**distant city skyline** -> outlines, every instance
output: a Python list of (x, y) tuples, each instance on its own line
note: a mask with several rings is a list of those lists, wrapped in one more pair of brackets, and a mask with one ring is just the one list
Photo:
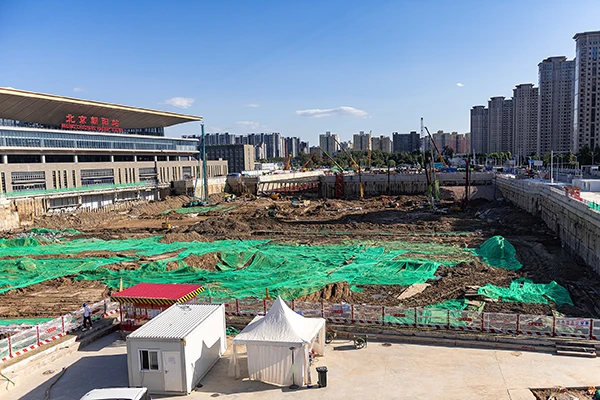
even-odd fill
[[(470, 108), (496, 96), (510, 97), (512, 88), (521, 83), (537, 84), (538, 62), (551, 56), (575, 57), (574, 33), (598, 30), (599, 1), (583, 0), (575, 3), (513, 0), (486, 3), (431, 1), (363, 2), (342, 0), (268, 3), (264, 8), (244, 1), (171, 3), (154, 1), (104, 2), (102, 23), (89, 23), (97, 10), (95, 4), (66, 2), (61, 5), (34, 0), (0, 2), (0, 45), (9, 62), (0, 63), (0, 86), (204, 116), (207, 131), (239, 134), (280, 132), (285, 137), (298, 137), (314, 145), (323, 132), (337, 133), (342, 141), (349, 141), (357, 131), (372, 132), (373, 137), (418, 131), (422, 116), (430, 131), (470, 132)], [(176, 137), (201, 133), (197, 123), (166, 129), (167, 136)], [(559, 21), (550, 30), (548, 21)]]

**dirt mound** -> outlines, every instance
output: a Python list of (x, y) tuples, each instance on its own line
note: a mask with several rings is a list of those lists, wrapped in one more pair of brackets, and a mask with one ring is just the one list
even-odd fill
[(487, 302), (484, 309), (485, 312), (511, 313), (515, 313), (537, 315), (552, 315), (553, 307), (547, 304), (535, 304), (515, 302), (503, 302), (501, 303)]
[(479, 261), (472, 261), (468, 262), (463, 262), (451, 267), (442, 266), (438, 268), (436, 275), (441, 278), (436, 280), (421, 293), (414, 296), (402, 302), (401, 306), (416, 307), (420, 307), (441, 302), (452, 299), (463, 298), (469, 286), (481, 287), (489, 283), (497, 286), (508, 287), (513, 280), (520, 276), (515, 272), (499, 268), (491, 267)]
[(219, 253), (213, 253), (207, 253), (200, 256), (195, 254), (191, 254), (187, 257), (183, 259), (186, 265), (196, 268), (201, 269), (207, 270), (212, 272), (217, 271), (216, 266), (220, 261), (220, 257)]
[(230, 238), (234, 238), (239, 236), (249, 234), (251, 230), (248, 224), (230, 216), (221, 216), (219, 217), (210, 217), (188, 228), (187, 232), (196, 232), (200, 234)]
[(101, 268), (106, 268), (106, 269), (115, 271), (126, 270), (135, 270), (139, 268), (139, 263), (137, 262), (117, 262), (119, 263), (110, 264), (103, 267)]
[(75, 281), (69, 277), (63, 277), (27, 287), (6, 292), (0, 295), (0, 314), (4, 318), (28, 318), (43, 317), (54, 318), (78, 309), (85, 301), (89, 304), (99, 301), (107, 297), (109, 292), (105, 284), (95, 281)]
[(176, 233), (168, 232), (159, 242), (168, 244), (176, 242), (183, 242), (202, 241), (206, 241), (208, 240), (199, 234), (200, 233), (194, 232)]
[(346, 302), (350, 302), (353, 297), (353, 293), (350, 289), (348, 282), (343, 281), (329, 284), (319, 291), (299, 298), (298, 301), (315, 302), (322, 302), (334, 303), (342, 301)]

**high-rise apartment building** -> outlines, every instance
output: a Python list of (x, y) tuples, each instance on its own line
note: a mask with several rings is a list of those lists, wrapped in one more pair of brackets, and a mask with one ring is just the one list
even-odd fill
[(283, 153), (284, 157), (290, 154), (293, 158), (294, 157), (298, 156), (300, 145), (300, 139), (296, 137), (290, 137), (288, 138), (283, 138), (284, 146), (284, 151)]
[(372, 137), (371, 140), (371, 149), (374, 150), (379, 150), (383, 152), (390, 153), (392, 152), (392, 143), (390, 137), (384, 136), (381, 136), (377, 137)]
[(455, 147), (452, 148), (455, 150), (455, 154), (459, 154), (464, 155), (471, 153), (471, 135), (470, 133), (467, 133), (463, 134), (457, 134), (455, 138)]
[(538, 148), (538, 88), (533, 86), (533, 84), (519, 84), (513, 90), (513, 129), (512, 150), (513, 156), (517, 157), (517, 160), (525, 160), (536, 153)]
[(333, 156), (340, 150), (339, 145), (339, 136), (336, 134), (332, 134), (328, 130), (326, 133), (319, 136), (319, 143), (322, 150)]
[(254, 146), (255, 157), (255, 161), (266, 160), (267, 158), (266, 144), (267, 143), (261, 142), (252, 146)]
[(590, 148), (594, 149), (596, 145), (600, 144), (600, 129), (598, 129), (600, 122), (600, 106), (598, 96), (598, 86), (600, 78), (600, 52), (598, 51), (600, 46), (600, 31), (591, 32), (577, 33), (574, 37), (576, 44), (575, 71), (574, 93), (573, 138), (572, 151), (576, 152), (587, 144)]
[(228, 145), (214, 145), (206, 146), (206, 152), (207, 160), (227, 160), (228, 164), (228, 173), (239, 173), (243, 171), (254, 169), (255, 157), (255, 150), (254, 146), (245, 144), (232, 144)]
[(488, 108), (479, 104), (478, 106), (472, 107), (470, 115), (471, 142), (472, 152), (477, 153), (488, 153)]
[[(226, 132), (224, 133), (208, 133), (205, 135), (206, 145), (225, 145), (236, 144), (236, 135)], [(195, 136), (194, 134), (189, 136)]]
[(573, 103), (575, 72), (575, 60), (568, 60), (563, 56), (547, 58), (538, 64), (539, 74), (538, 135), (538, 143), (537, 154), (542, 156), (552, 151), (560, 153), (567, 153), (573, 149)]
[(393, 144), (392, 148), (394, 153), (402, 152), (406, 152), (411, 153), (412, 151), (420, 149), (420, 135), (416, 131), (412, 131), (407, 134), (401, 134), (397, 132), (392, 132), (392, 140)]
[(301, 141), (300, 143), (299, 152), (307, 154), (311, 153), (310, 152), (310, 146), (308, 141)]
[(340, 150), (343, 152), (349, 152), (353, 150), (353, 142), (351, 141), (344, 141), (340, 142)]
[(512, 99), (506, 99), (502, 96), (499, 96), (491, 98), (488, 102), (488, 153), (496, 153), (513, 151), (513, 103)]
[(372, 134), (368, 133), (366, 135), (364, 131), (360, 131), (358, 134), (354, 134), (353, 137), (353, 146), (354, 150), (359, 150), (363, 151), (370, 150), (372, 149), (371, 144), (372, 146), (371, 139), (371, 135)]

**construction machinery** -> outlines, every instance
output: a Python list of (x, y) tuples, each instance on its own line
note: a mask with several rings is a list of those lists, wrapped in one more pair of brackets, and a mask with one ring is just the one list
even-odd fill
[(350, 162), (352, 166), (358, 174), (359, 178), (359, 182), (360, 198), (362, 201), (364, 198), (364, 186), (362, 181), (362, 177), (360, 165), (355, 161), (350, 152), (349, 152), (334, 138), (335, 142), (336, 142), (349, 158)]
[[(204, 125), (204, 121), (201, 124), (201, 150), (198, 157), (198, 166), (197, 170), (196, 179), (194, 183), (194, 194), (192, 200), (184, 204), (183, 207), (196, 207), (201, 205), (205, 205), (209, 204), (208, 187), (207, 165), (206, 150), (205, 136)], [(203, 191), (203, 198), (201, 199), (196, 198), (197, 186), (199, 179), (200, 170), (202, 171)], [(199, 163), (202, 162), (202, 165)]]
[(335, 175), (336, 179), (335, 186), (335, 197), (340, 198), (344, 196), (345, 192), (344, 170), (344, 169), (340, 164), (335, 161), (335, 159), (320, 147), (319, 148), (323, 154), (327, 156), (335, 165), (340, 171)]
[[(367, 165), (366, 170), (371, 170), (371, 158), (372, 152), (371, 143), (369, 143), (368, 147), (367, 145), (368, 151), (367, 149), (368, 153)], [(369, 138), (371, 137), (372, 133), (371, 129), (369, 132)]]
[(430, 139), (430, 141), (435, 149), (438, 156), (441, 162), (443, 163), (444, 167), (444, 168), (448, 168), (448, 166), (445, 161), (434, 140), (427, 127), (426, 126), (424, 127)]
[(283, 170), (287, 170), (286, 171), (291, 169), (291, 164), (292, 154), (287, 154), (285, 159), (284, 161), (284, 165)]
[(320, 147), (318, 147), (323, 154), (327, 156), (340, 171), (341, 172), (343, 173), (344, 169), (335, 159)]
[(303, 164), (305, 165), (302, 165), (301, 170), (301, 171), (305, 171), (305, 169), (307, 165), (317, 153), (312, 153), (308, 160)]
[(171, 229), (172, 226), (171, 225), (168, 219), (169, 218), (165, 218), (161, 223), (161, 229), (166, 230)]

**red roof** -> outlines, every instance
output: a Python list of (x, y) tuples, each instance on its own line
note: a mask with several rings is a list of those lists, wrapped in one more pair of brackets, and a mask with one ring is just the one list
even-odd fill
[(140, 283), (129, 288), (114, 294), (110, 297), (115, 301), (135, 302), (139, 303), (145, 300), (163, 300), (172, 303), (187, 300), (192, 297), (203, 291), (203, 286), (196, 284), (164, 284)]

